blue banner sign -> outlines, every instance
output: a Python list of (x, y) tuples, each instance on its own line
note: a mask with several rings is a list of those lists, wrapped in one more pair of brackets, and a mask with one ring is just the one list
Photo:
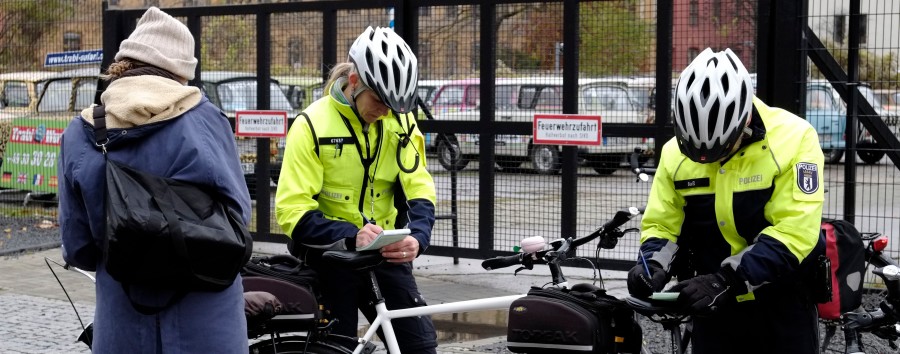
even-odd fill
[(53, 53), (47, 53), (45, 60), (45, 67), (76, 65), (89, 64), (98, 64), (102, 62), (103, 54), (103, 50), (100, 49), (96, 50), (72, 51)]

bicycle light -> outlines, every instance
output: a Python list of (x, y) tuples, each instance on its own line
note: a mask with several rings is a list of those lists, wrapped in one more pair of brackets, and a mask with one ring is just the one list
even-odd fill
[(541, 236), (533, 236), (524, 239), (520, 241), (521, 248), (523, 252), (527, 254), (536, 252), (541, 251), (545, 247), (546, 243), (545, 239)]
[(879, 252), (881, 252), (887, 247), (888, 243), (888, 238), (884, 236), (881, 236), (872, 242), (873, 247), (874, 251)]

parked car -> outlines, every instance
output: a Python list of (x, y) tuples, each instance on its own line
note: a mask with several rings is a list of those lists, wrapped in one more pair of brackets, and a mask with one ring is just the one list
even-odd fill
[[(495, 106), (495, 120), (501, 122), (532, 122), (535, 114), (559, 114), (562, 110), (562, 79), (558, 77), (536, 77), (532, 78), (502, 78), (496, 80)], [(644, 109), (633, 99), (626, 85), (582, 78), (579, 82), (579, 113), (601, 116), (604, 123), (642, 123), (646, 120)], [(544, 174), (557, 173), (561, 167), (560, 146), (550, 145), (534, 145), (531, 135), (498, 135), (495, 140), (496, 163), (503, 169), (520, 167), (523, 162), (529, 161), (536, 172)], [(445, 84), (435, 97), (434, 102), (436, 119), (459, 120), (479, 120), (477, 109), (480, 105), (480, 89), (478, 79), (468, 79)], [(579, 146), (579, 160), (601, 174), (610, 174), (619, 168), (620, 164), (642, 142), (641, 138), (604, 137), (600, 146)], [(437, 141), (438, 160), (447, 170), (460, 170), (479, 155), (479, 134), (458, 134)]]
[(301, 110), (305, 108), (314, 101), (322, 96), (322, 85), (324, 85), (321, 77), (305, 76), (276, 76), (272, 78), (277, 81), (283, 92), (287, 98), (293, 109)]
[[(237, 110), (257, 110), (257, 78), (255, 73), (245, 72), (217, 71), (205, 71), (200, 74), (203, 89), (212, 103), (219, 107), (228, 117), (233, 119)], [(256, 140), (252, 138), (236, 137), (239, 156), (246, 181), (251, 192), (251, 196), (255, 198), (256, 174), (257, 149)], [(289, 117), (293, 117), (301, 111), (293, 107), (281, 88), (279, 81), (272, 79), (270, 89), (270, 110), (286, 111)], [(280, 173), (285, 142), (284, 138), (271, 138), (270, 142), (271, 184), (277, 184)]]
[(27, 72), (20, 72), (0, 74), (0, 109), (7, 108), (21, 108), (27, 111), (36, 109), (36, 105), (40, 94), (47, 80), (58, 75), (58, 72), (44, 71), (31, 71)]
[[(846, 130), (846, 118), (847, 110), (846, 105), (831, 84), (826, 80), (809, 80), (808, 88), (821, 88), (825, 95), (832, 97), (826, 102), (830, 106), (828, 110), (841, 112), (827, 119), (818, 121), (809, 120), (819, 132), (820, 142), (826, 155), (826, 162), (839, 162), (845, 150)], [(877, 144), (872, 136), (860, 123), (858, 127), (857, 148), (857, 154), (864, 163), (873, 164), (879, 161), (885, 155), (884, 151), (878, 149)], [(882, 119), (895, 136), (898, 136), (898, 125), (900, 118), (896, 112), (885, 110), (881, 103), (875, 95), (870, 86), (863, 84), (858, 86), (861, 94), (874, 109), (879, 118)], [(807, 103), (808, 116), (811, 105), (817, 105), (808, 94)]]
[(94, 101), (99, 77), (99, 68), (86, 68), (59, 72), (35, 72), (13, 73), (0, 75), (4, 107), (0, 112), (0, 188), (5, 188), (30, 191), (52, 198), (57, 190), (57, 161), (62, 133), (71, 120)]

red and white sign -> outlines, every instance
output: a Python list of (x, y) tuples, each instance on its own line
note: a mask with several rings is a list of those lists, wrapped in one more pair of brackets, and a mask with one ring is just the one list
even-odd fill
[(602, 130), (601, 117), (597, 116), (566, 114), (553, 115), (551, 114), (535, 114), (533, 122), (533, 136), (534, 144), (549, 145), (602, 145)]
[(286, 137), (288, 125), (287, 111), (267, 111), (255, 110), (253, 111), (236, 111), (235, 126), (235, 135), (243, 137)]

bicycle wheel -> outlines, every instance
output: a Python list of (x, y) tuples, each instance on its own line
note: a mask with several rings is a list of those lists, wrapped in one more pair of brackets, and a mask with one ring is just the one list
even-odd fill
[(352, 353), (352, 351), (338, 344), (331, 343), (326, 341), (314, 341), (307, 343), (307, 338), (303, 336), (285, 336), (272, 339), (267, 339), (250, 345), (249, 350), (250, 354), (301, 354), (305, 353), (310, 354), (347, 354)]

